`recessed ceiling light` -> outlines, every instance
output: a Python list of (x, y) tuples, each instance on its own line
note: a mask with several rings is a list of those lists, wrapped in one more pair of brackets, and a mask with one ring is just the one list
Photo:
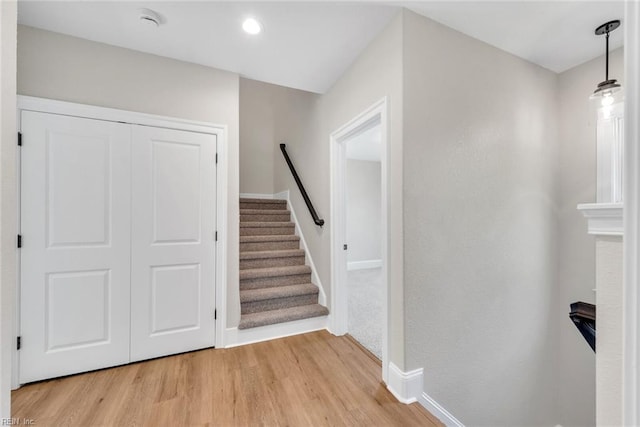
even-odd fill
[(254, 35), (259, 34), (262, 30), (262, 26), (259, 21), (253, 18), (248, 18), (243, 22), (242, 27), (245, 32), (249, 34)]

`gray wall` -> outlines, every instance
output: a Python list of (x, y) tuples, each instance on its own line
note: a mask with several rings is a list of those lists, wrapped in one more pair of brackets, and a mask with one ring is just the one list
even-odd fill
[(239, 183), (240, 193), (254, 193), (273, 194), (273, 164), (274, 152), (276, 145), (274, 139), (274, 111), (272, 89), (280, 87), (248, 79), (240, 78), (239, 85), (239, 101), (240, 105), (239, 124)]
[(280, 143), (289, 144), (296, 141), (304, 143), (310, 132), (309, 124), (319, 95), (312, 93), (248, 79), (240, 78), (240, 193), (274, 194), (274, 167), (287, 167), (281, 160), (282, 154), (279, 148)]
[(239, 79), (236, 74), (81, 39), (24, 26), (18, 26), (18, 90), (19, 94), (187, 119), (204, 121), (227, 125), (228, 180), (227, 221), (227, 315), (228, 327), (237, 326), (239, 321), (238, 248), (239, 235), (238, 188)]
[(555, 311), (556, 207), (557, 146), (556, 79), (555, 74), (411, 12), (406, 12), (404, 30), (404, 181), (406, 352), (407, 369), (424, 368), (424, 391), (467, 425), (556, 425), (555, 396), (557, 385), (554, 362), (556, 336)]
[(346, 231), (349, 248), (347, 255), (348, 262), (376, 260), (381, 260), (381, 162), (347, 159), (346, 176), (347, 183), (346, 190)]
[[(587, 223), (576, 207), (578, 203), (596, 202), (596, 141), (595, 114), (587, 99), (598, 83), (604, 79), (604, 57), (600, 57), (560, 74), (558, 78), (559, 165), (558, 248), (560, 259), (557, 270), (558, 330), (558, 367), (557, 378), (560, 389), (558, 403), (561, 407), (559, 423), (565, 426), (583, 426), (595, 424), (595, 356), (571, 322), (567, 321), (568, 304), (576, 301), (595, 302), (595, 238), (587, 234)], [(623, 48), (610, 53), (610, 75), (623, 82)], [(583, 408), (580, 412), (569, 408)]]
[(388, 136), (390, 143), (388, 171), (391, 180), (388, 189), (390, 201), (387, 211), (389, 226), (389, 247), (390, 259), (388, 279), (391, 287), (389, 306), (390, 326), (389, 347), (391, 361), (403, 370), (404, 366), (403, 264), (402, 243), (403, 228), (402, 221), (402, 16), (400, 12), (364, 51), (327, 93), (320, 97), (311, 114), (307, 129), (308, 138), (287, 144), (288, 151), (320, 216), (328, 221), (322, 229), (314, 224), (283, 160), (277, 156), (274, 171), (276, 192), (291, 189), (291, 201), (297, 213), (299, 221), (309, 247), (329, 301), (331, 296), (330, 244), (331, 224), (330, 217), (330, 158), (329, 135), (381, 99), (387, 97), (389, 112)]

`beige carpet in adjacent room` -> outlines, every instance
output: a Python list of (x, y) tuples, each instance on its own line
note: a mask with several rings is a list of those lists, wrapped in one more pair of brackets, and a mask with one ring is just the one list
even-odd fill
[(383, 324), (382, 311), (382, 268), (371, 268), (373, 269), (350, 270), (347, 275), (348, 289), (348, 333), (381, 360), (382, 357), (382, 328)]

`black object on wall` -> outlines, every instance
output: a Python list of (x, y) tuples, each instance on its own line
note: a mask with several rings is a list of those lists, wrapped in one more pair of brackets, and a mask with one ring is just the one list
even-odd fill
[(290, 159), (286, 151), (285, 144), (280, 144), (280, 148), (287, 164), (300, 191), (302, 196), (315, 224), (321, 227), (324, 225), (325, 221), (319, 218), (302, 183), (297, 173), (295, 168)]
[(570, 305), (570, 311), (569, 316), (594, 352), (596, 351), (595, 345), (596, 341), (596, 307), (595, 305), (583, 302), (576, 302), (571, 304)]

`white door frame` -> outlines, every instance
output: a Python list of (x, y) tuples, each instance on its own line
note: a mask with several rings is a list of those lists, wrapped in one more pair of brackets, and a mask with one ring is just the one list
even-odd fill
[[(217, 311), (215, 342), (211, 344), (218, 348), (224, 348), (224, 335), (226, 328), (226, 266), (227, 234), (226, 225), (228, 152), (227, 139), (227, 126), (206, 122), (196, 121), (86, 105), (26, 96), (17, 96), (17, 128), (21, 130), (21, 114), (23, 110), (80, 117), (84, 118), (179, 130), (216, 135), (217, 139), (217, 199), (216, 208), (218, 241), (216, 247), (216, 266), (215, 303)], [(13, 342), (15, 343), (20, 331), (20, 279), (18, 275), (13, 318)], [(19, 388), (19, 351), (13, 345), (12, 382), (12, 389)], [(17, 228), (20, 235), (20, 204), (18, 200)], [(20, 195), (20, 171), (17, 171), (17, 194)], [(19, 273), (21, 261), (18, 254), (17, 268)]]
[(387, 98), (384, 97), (334, 132), (330, 136), (330, 158), (331, 218), (332, 222), (331, 231), (331, 313), (329, 317), (329, 327), (331, 332), (336, 335), (345, 335), (348, 331), (348, 304), (346, 286), (346, 274), (347, 258), (343, 246), (346, 242), (346, 204), (345, 200), (346, 142), (350, 137), (354, 136), (364, 130), (373, 123), (379, 123), (381, 128), (381, 179), (382, 183), (381, 200), (382, 209), (381, 218), (381, 243), (383, 290), (382, 309), (383, 313), (382, 354), (382, 379), (387, 384), (388, 378), (389, 350), (388, 346), (389, 326), (389, 289), (388, 268), (389, 264), (388, 237), (388, 190), (389, 186), (388, 173), (388, 129)]
[(640, 3), (633, 1), (625, 1), (625, 20), (623, 24), (625, 31), (624, 51), (625, 71), (625, 126), (624, 205), (624, 226), (623, 323), (623, 396), (623, 425), (628, 426), (640, 426), (640, 267), (640, 105)]

